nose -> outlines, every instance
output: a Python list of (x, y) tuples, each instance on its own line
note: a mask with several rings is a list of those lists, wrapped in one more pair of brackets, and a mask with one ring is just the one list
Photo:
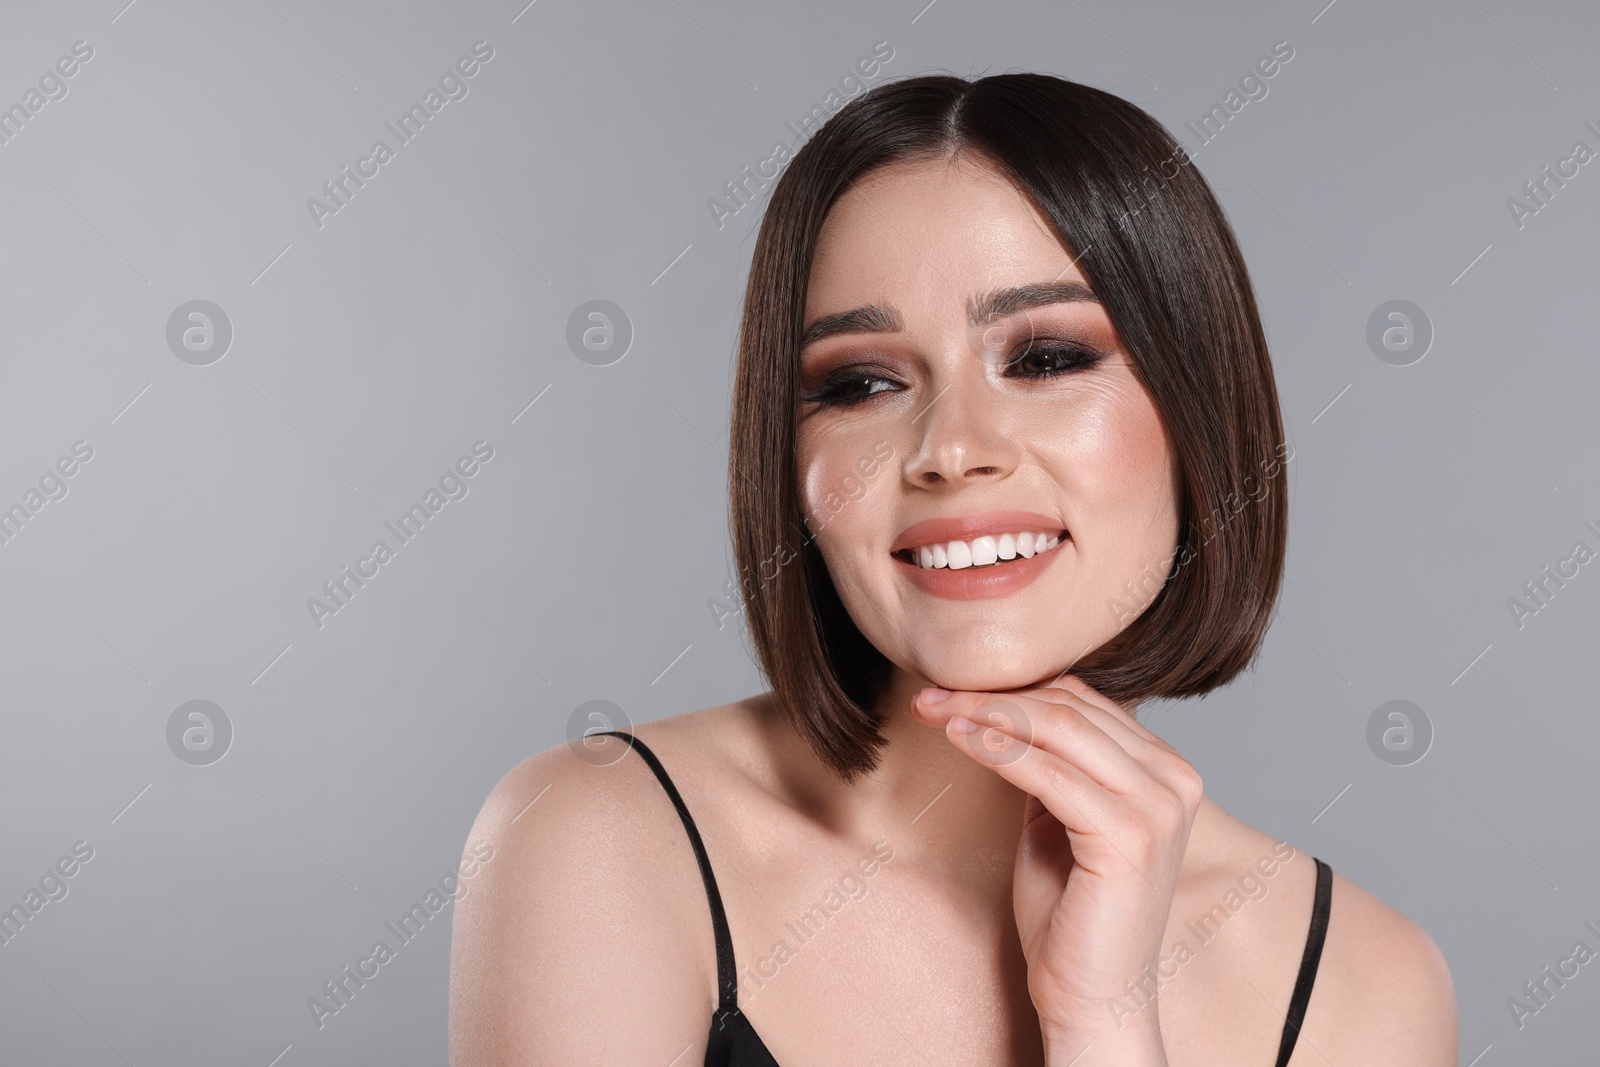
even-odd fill
[(977, 361), (968, 361), (962, 372), (946, 383), (913, 417), (913, 427), (920, 440), (906, 467), (905, 476), (910, 483), (928, 488), (1002, 478), (1010, 474), (1017, 465), (1019, 448), (1004, 424), (1001, 397), (994, 396)]

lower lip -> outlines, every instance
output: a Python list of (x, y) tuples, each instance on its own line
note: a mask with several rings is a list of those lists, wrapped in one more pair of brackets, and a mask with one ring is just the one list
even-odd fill
[(897, 557), (891, 557), (898, 568), (923, 591), (941, 598), (955, 600), (972, 600), (998, 598), (1011, 595), (1036, 580), (1070, 542), (1070, 538), (1063, 536), (1056, 545), (1032, 556), (983, 566), (971, 566), (955, 570), (944, 568), (925, 568)]

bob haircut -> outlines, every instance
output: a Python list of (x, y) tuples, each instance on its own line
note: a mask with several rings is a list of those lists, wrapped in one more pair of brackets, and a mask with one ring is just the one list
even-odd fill
[(730, 435), (731, 534), (741, 576), (741, 599), (757, 655), (780, 709), (820, 759), (846, 782), (875, 768), (885, 739), (873, 705), (893, 666), (864, 636), (845, 610), (803, 518), (796, 463), (798, 361), (808, 280), (820, 229), (831, 206), (855, 181), (888, 164), (968, 155), (998, 167), (1039, 209), (1096, 292), (1163, 421), (1174, 449), (1179, 485), (1179, 542), (1170, 567), (1107, 605), (1125, 625), (1116, 636), (1078, 661), (1074, 674), (1118, 702), (1197, 696), (1225, 684), (1253, 662), (1274, 610), (1286, 554), (1288, 459), (1269, 354), (1248, 272), (1223, 211), (1182, 146), (1146, 111), (1105, 91), (1040, 73), (1009, 73), (971, 80), (940, 73), (884, 82), (848, 103), (799, 148), (775, 185), (754, 248), (739, 330)]

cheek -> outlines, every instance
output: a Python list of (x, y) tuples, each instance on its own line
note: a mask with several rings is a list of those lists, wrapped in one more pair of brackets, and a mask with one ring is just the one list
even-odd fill
[(1103, 469), (1116, 472), (1130, 500), (1150, 498), (1160, 502), (1170, 502), (1172, 464), (1171, 449), (1163, 424), (1153, 403), (1142, 390), (1138, 394), (1118, 396), (1113, 419), (1109, 420), (1099, 442)]
[(831, 487), (837, 484), (839, 473), (837, 461), (825, 442), (813, 442), (803, 439), (797, 442), (797, 467), (801, 508), (809, 526), (815, 531), (824, 524), (830, 510), (827, 499)]
[(796, 448), (800, 502), (809, 527), (830, 565), (843, 562), (851, 555), (873, 549), (885, 537), (885, 509), (891, 507), (890, 488), (894, 480), (892, 463), (895, 452), (881, 433), (842, 431), (800, 435)]
[(1167, 435), (1155, 406), (1142, 392), (1126, 403), (1115, 432), (1105, 437), (1106, 452), (1099, 457), (1100, 469), (1108, 476), (1096, 489), (1106, 523), (1101, 533), (1116, 539), (1114, 544), (1100, 546), (1112, 562), (1105, 570), (1119, 583), (1132, 574), (1165, 576), (1173, 559), (1179, 532), (1176, 470)]
[(802, 432), (795, 441), (795, 467), (800, 478), (800, 500), (808, 515), (825, 514), (844, 501), (859, 501), (882, 471), (882, 465), (872, 459), (872, 437), (865, 432), (837, 429), (824, 432)]
[(865, 484), (856, 468), (850, 434), (830, 434), (803, 435), (797, 443), (797, 464), (802, 508), (812, 531), (816, 533), (842, 519), (849, 505), (864, 494)]
[(1077, 398), (1073, 418), (1037, 440), (1045, 442), (1060, 481), (1069, 490), (1068, 507), (1075, 505), (1082, 535), (1080, 545), (1103, 558), (1139, 555), (1170, 548), (1177, 531), (1176, 477), (1169, 439), (1154, 403), (1138, 383), (1126, 381), (1107, 385)]
[(1074, 480), (1086, 489), (1114, 489), (1127, 496), (1131, 477), (1144, 489), (1168, 466), (1168, 444), (1161, 420), (1149, 396), (1129, 379), (1108, 383), (1096, 383), (1073, 396), (1070, 415), (1046, 412), (1033, 429), (1035, 443), (1062, 461), (1071, 461)]

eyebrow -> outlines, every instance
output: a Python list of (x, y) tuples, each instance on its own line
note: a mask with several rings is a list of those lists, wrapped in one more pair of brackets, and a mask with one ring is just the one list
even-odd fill
[[(1081, 302), (1100, 304), (1098, 297), (1084, 282), (1074, 281), (1039, 283), (1000, 288), (981, 295), (968, 303), (968, 324), (977, 327), (1019, 311), (1058, 303)], [(831, 336), (848, 333), (893, 333), (903, 329), (903, 320), (893, 305), (869, 304), (846, 311), (819, 317), (804, 329), (800, 344), (800, 350)]]

